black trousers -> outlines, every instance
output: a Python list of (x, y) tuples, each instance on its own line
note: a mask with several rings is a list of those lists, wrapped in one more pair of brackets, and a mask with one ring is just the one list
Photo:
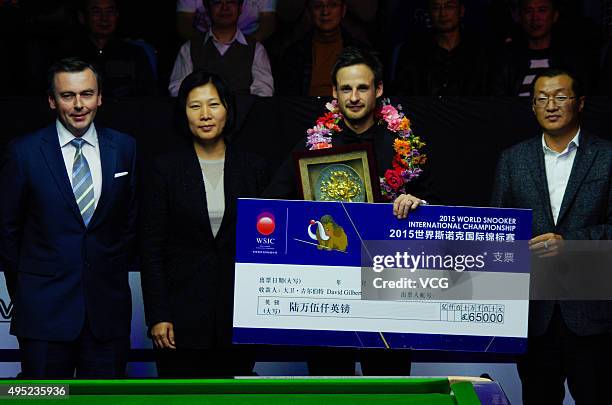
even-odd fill
[(524, 405), (539, 404), (562, 405), (565, 391), (564, 384), (566, 378), (569, 390), (577, 405), (587, 405), (612, 404), (610, 381), (612, 374), (611, 352), (612, 336), (608, 335), (578, 336), (568, 329), (557, 306), (550, 324), (545, 334), (541, 336), (529, 337), (527, 353), (517, 362), (517, 367), (522, 384)]
[(129, 336), (103, 341), (96, 339), (92, 333), (87, 319), (79, 336), (74, 341), (62, 342), (47, 341), (22, 338), (18, 338), (20, 349), (22, 372), (22, 379), (48, 379), (83, 378), (124, 378), (130, 346), (130, 340)]
[(251, 349), (247, 347), (234, 347), (230, 348), (194, 349), (183, 348), (155, 350), (156, 364), (159, 378), (231, 378), (235, 376), (251, 376), (253, 372), (254, 363), (254, 357)]

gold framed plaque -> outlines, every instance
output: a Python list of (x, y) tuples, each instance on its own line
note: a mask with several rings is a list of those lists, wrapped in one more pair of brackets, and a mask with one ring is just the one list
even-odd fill
[(372, 202), (379, 201), (379, 183), (371, 145), (367, 144), (359, 144), (334, 147), (334, 148), (293, 153), (298, 175), (298, 187), (302, 199), (317, 201), (364, 202)]

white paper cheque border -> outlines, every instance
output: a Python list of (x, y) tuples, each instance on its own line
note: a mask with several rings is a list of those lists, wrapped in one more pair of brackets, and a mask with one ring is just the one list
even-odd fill
[[(426, 300), (394, 301), (370, 301), (361, 299), (361, 267), (354, 267), (236, 263), (235, 272), (234, 327), (280, 329), (348, 331), (484, 336), (525, 338), (527, 333), (528, 300), (433, 301)], [(529, 273), (516, 273), (510, 277), (529, 288)]]

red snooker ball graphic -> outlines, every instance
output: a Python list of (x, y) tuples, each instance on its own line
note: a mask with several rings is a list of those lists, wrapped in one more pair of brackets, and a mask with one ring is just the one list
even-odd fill
[(267, 236), (273, 233), (275, 229), (275, 223), (274, 216), (270, 213), (266, 212), (259, 215), (257, 219), (257, 230), (261, 235)]

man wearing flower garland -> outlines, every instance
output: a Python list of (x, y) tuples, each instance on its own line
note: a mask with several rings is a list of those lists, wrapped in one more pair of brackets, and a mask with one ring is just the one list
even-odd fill
[[(378, 166), (378, 174), (385, 174), (381, 181), (381, 193), (387, 201), (394, 201), (394, 215), (401, 219), (406, 217), (410, 209), (418, 207), (423, 200), (407, 193), (407, 188), (421, 198), (431, 199), (431, 187), (426, 187), (427, 174), (423, 175), (420, 164), (425, 162), (426, 157), (417, 150), (424, 145), (418, 137), (414, 137), (410, 131), (408, 119), (390, 105), (385, 103), (377, 110), (378, 100), (383, 96), (382, 65), (376, 56), (368, 51), (356, 48), (346, 48), (339, 56), (332, 71), (333, 94), (342, 120), (343, 128), (333, 141), (333, 145), (343, 145), (357, 143), (373, 143)], [(381, 119), (377, 125), (377, 114)]]
[[(368, 50), (348, 46), (340, 53), (332, 70), (332, 92), (335, 100), (327, 106), (329, 113), (320, 118), (314, 128), (307, 130), (306, 149), (319, 149), (342, 145), (369, 143), (373, 146), (377, 163), (378, 174), (384, 176), (381, 180), (381, 191), (385, 201), (394, 201), (393, 213), (400, 219), (407, 217), (409, 211), (416, 208), (425, 200), (431, 202), (436, 199), (432, 192), (430, 172), (421, 170), (420, 165), (426, 163), (426, 157), (418, 151), (425, 144), (417, 137), (413, 136), (408, 119), (394, 107), (379, 101), (383, 94), (383, 67), (378, 57)], [(270, 198), (295, 199), (297, 195), (293, 158), (288, 158), (280, 167), (267, 190), (266, 195)], [(304, 150), (304, 144), (300, 142), (295, 150)], [(331, 130), (323, 127), (334, 124)]]
[[(435, 199), (431, 190), (431, 181), (427, 172), (421, 170), (419, 165), (425, 162), (425, 157), (417, 151), (424, 144), (410, 132), (408, 120), (392, 106), (378, 103), (383, 94), (383, 67), (378, 58), (369, 51), (348, 46), (340, 53), (332, 70), (333, 95), (337, 100), (328, 106), (332, 113), (321, 118), (315, 127), (307, 131), (307, 149), (319, 149), (343, 145), (368, 143), (372, 145), (376, 156), (378, 174), (385, 174), (381, 181), (381, 191), (386, 201), (393, 201), (393, 214), (401, 219), (406, 218), (410, 210), (414, 210), (426, 200), (431, 202)], [(364, 375), (408, 375), (410, 371), (410, 351), (362, 349), (359, 354)], [(338, 349), (320, 349), (309, 361), (310, 375), (354, 375), (354, 354)], [(294, 164), (291, 158), (282, 165), (265, 194), (269, 198), (296, 198)], [(326, 123), (333, 128), (324, 129)], [(305, 149), (302, 143), (298, 148)]]

